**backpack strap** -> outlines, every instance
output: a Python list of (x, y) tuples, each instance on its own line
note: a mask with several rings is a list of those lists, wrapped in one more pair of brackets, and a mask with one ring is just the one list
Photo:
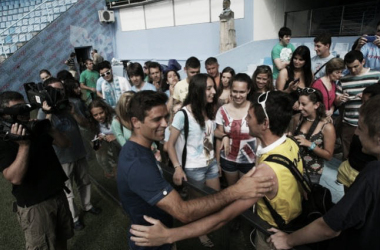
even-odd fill
[(185, 139), (184, 148), (182, 154), (182, 168), (184, 169), (186, 164), (187, 152), (187, 142), (189, 130), (189, 121), (187, 113), (184, 109), (179, 110), (179, 111), (183, 112), (184, 116), (184, 135)]
[[(311, 191), (311, 186), (309, 182), (307, 181), (296, 167), (294, 163), (286, 157), (283, 156), (279, 154), (272, 154), (267, 157), (264, 161), (265, 162), (273, 162), (284, 166), (289, 169), (289, 170), (307, 193), (309, 194)], [(263, 200), (271, 214), (271, 215), (279, 228), (279, 229), (283, 229), (286, 225), (286, 223), (284, 219), (275, 211), (266, 197), (264, 197)]]
[[(305, 137), (306, 140), (310, 140), (310, 138), (314, 132), (319, 122), (319, 119), (316, 118), (313, 122), (313, 123), (309, 129)], [(302, 120), (298, 125), (294, 133), (294, 135), (298, 135), (300, 132), (300, 130), (304, 120)]]

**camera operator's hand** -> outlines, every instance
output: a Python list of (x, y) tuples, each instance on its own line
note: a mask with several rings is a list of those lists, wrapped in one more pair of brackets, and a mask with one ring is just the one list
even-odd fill
[(44, 111), (48, 111), (48, 113), (51, 109), (51, 106), (48, 105), (47, 101), (44, 101), (42, 106), (42, 110)]
[[(17, 135), (20, 136), (25, 136), (26, 132), (25, 128), (20, 124), (16, 123), (13, 123), (11, 129), (11, 134)], [(21, 146), (28, 146), (30, 145), (30, 141), (28, 140), (16, 140), (17, 143)]]

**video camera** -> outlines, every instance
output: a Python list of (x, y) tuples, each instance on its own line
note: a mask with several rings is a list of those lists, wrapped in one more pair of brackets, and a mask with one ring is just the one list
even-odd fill
[[(30, 139), (31, 135), (38, 135), (48, 131), (51, 127), (50, 121), (46, 119), (44, 120), (39, 120), (29, 121), (29, 113), (33, 110), (37, 108), (37, 106), (33, 104), (29, 104), (21, 103), (22, 104), (17, 104), (13, 106), (0, 109), (0, 138), (7, 141), (9, 140), (13, 141), (22, 140), (26, 140)], [(21, 124), (26, 130), (26, 132), (24, 136), (12, 134), (10, 133), (12, 125), (15, 123)], [(9, 115), (5, 118), (4, 115)]]
[(56, 113), (63, 110), (67, 109), (70, 105), (69, 100), (65, 97), (64, 90), (57, 89), (50, 86), (43, 87), (43, 83), (28, 82), (30, 83), (24, 83), (24, 88), (28, 99), (30, 104), (35, 105), (41, 109), (44, 101), (52, 108), (49, 112), (43, 111), (46, 113)]

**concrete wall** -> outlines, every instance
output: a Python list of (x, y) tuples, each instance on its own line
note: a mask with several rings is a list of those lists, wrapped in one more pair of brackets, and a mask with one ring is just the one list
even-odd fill
[[(115, 54), (117, 58), (138, 61), (150, 60), (163, 61), (174, 58), (181, 61), (184, 61), (191, 56), (195, 56), (202, 60), (219, 53), (219, 22), (204, 23), (161, 28), (144, 30), (132, 31), (125, 32), (121, 30), (120, 20), (117, 21), (115, 40), (116, 44), (116, 49)], [(235, 20), (235, 25), (237, 41), (238, 46), (253, 40), (253, 0), (245, 0), (244, 5), (245, 7), (244, 18)], [(233, 0), (230, 8), (233, 10)], [(118, 11), (116, 11), (116, 18), (118, 19)]]

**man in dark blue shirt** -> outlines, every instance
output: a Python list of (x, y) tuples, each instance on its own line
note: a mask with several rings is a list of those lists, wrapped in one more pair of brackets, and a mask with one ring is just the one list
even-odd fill
[[(156, 218), (163, 222), (166, 226), (171, 227), (173, 217), (184, 223), (186, 223), (196, 220), (219, 210), (230, 203), (238, 199), (257, 197), (262, 197), (264, 193), (271, 189), (273, 183), (269, 177), (251, 178), (252, 170), (236, 184), (215, 194), (187, 201), (183, 201), (180, 196), (163, 177), (151, 150), (152, 141), (162, 141), (164, 138), (164, 132), (167, 125), (168, 112), (166, 106), (167, 98), (166, 94), (153, 91), (139, 91), (132, 99), (129, 105), (127, 115), (132, 127), (132, 135), (129, 140), (124, 146), (120, 154), (118, 168), (117, 181), (120, 198), (124, 209), (129, 214), (132, 224), (148, 225), (144, 218), (145, 215)], [(129, 244), (130, 249), (146, 249), (148, 248), (136, 246), (131, 240)], [(171, 245), (167, 244), (160, 247), (150, 248), (148, 249), (170, 249)]]

